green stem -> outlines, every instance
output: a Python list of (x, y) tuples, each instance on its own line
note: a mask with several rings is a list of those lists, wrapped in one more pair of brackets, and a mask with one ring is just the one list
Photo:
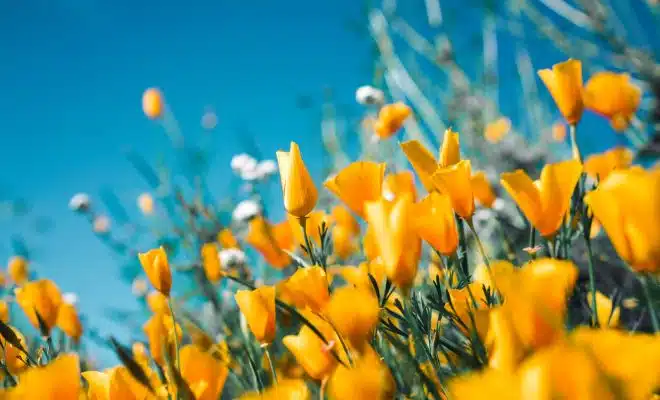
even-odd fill
[(263, 346), (263, 348), (265, 353), (268, 361), (272, 376), (274, 386), (275, 385), (277, 385), (278, 381), (277, 376), (268, 347), (267, 343), (266, 345)]
[(489, 271), (490, 271), (490, 263), (489, 258), (486, 253), (483, 244), (478, 235), (476, 231), (472, 222), (468, 220), (467, 224), (470, 229), (474, 235), (479, 251), (482, 257), (484, 263)]
[(570, 124), (569, 127), (573, 157), (581, 163), (582, 163), (582, 159), (580, 151), (577, 143), (576, 132), (576, 125), (574, 124)]
[(168, 303), (171, 315), (173, 327), (174, 342), (175, 350), (175, 368), (179, 371), (179, 346), (178, 339), (177, 324), (174, 311), (172, 299), (171, 297), (168, 297)]
[(648, 282), (649, 278), (646, 276), (640, 276), (640, 282), (642, 286), (645, 295), (649, 310), (651, 322), (655, 333), (660, 332), (660, 322), (658, 321), (658, 317), (654, 306), (652, 297), (650, 291), (648, 287)]
[(318, 265), (317, 261), (315, 258), (310, 239), (309, 238), (306, 226), (307, 217), (300, 217), (299, 222), (301, 226), (308, 254), (313, 265)]
[(533, 224), (530, 221), (529, 247), (528, 245), (530, 251), (529, 254), (531, 260), (535, 260), (536, 258), (535, 243), (536, 235), (536, 231)]
[(589, 287), (590, 286), (592, 309), (592, 323), (594, 327), (599, 327), (599, 322), (597, 312), (596, 294), (595, 277), (594, 271), (592, 250), (591, 246), (591, 242), (588, 237), (588, 233), (585, 234), (585, 239), (587, 247), (588, 259)]

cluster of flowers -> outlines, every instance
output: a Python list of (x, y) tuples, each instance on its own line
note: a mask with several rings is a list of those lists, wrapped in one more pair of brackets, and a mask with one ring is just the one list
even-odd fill
[[(583, 162), (574, 135), (585, 105), (608, 117), (617, 128), (630, 122), (640, 95), (623, 76), (607, 73), (592, 78), (591, 90), (583, 90), (580, 62), (571, 60), (539, 73), (570, 127), (575, 158), (545, 165), (537, 181), (522, 170), (501, 173), (499, 183), (523, 213), (531, 228), (528, 261), (491, 260), (475, 226), (476, 209), (494, 207), (499, 199), (485, 172), (472, 170), (471, 160), (461, 158), (458, 132), (446, 130), (438, 157), (414, 139), (399, 144), (413, 170), (387, 171), (386, 163), (356, 160), (325, 181), (324, 186), (338, 201), (328, 214), (318, 208), (319, 193), (296, 143), (277, 153), (277, 164), (241, 155), (232, 160), (232, 169), (244, 179), (261, 168), (271, 175), (278, 167), (287, 219), (276, 224), (267, 220), (256, 202), (237, 214), (249, 226), (244, 238), (225, 227), (199, 248), (200, 269), (213, 291), (226, 282), (242, 287), (233, 295), (239, 311), (238, 328), (227, 321), (224, 334), (214, 339), (172, 298), (172, 272), (167, 251), (162, 246), (138, 255), (144, 272), (154, 291), (146, 297), (151, 316), (144, 326), (146, 345), (136, 341), (131, 350), (112, 340), (122, 365), (103, 371), (81, 371), (79, 356), (67, 349), (54, 350), (49, 330), (56, 324), (75, 341), (71, 312), (51, 281), (26, 282), (25, 266), (10, 265), (9, 274), (19, 287), (15, 299), (45, 339), (40, 356), (36, 359), (17, 330), (1, 323), (6, 388), (0, 398), (33, 399), (217, 399), (226, 394), (230, 378), (241, 399), (391, 399), (395, 398), (472, 399), (654, 399), (660, 389), (660, 326), (650, 287), (657, 287), (660, 270), (660, 167), (647, 170), (631, 165), (633, 155), (619, 147)], [(639, 279), (646, 297), (640, 301), (649, 317), (652, 333), (631, 332), (619, 321), (622, 310), (612, 298), (596, 290), (590, 244), (596, 223), (601, 225), (621, 259)], [(382, 140), (393, 136), (413, 113), (404, 103), (385, 104), (383, 93), (368, 87), (357, 92), (358, 101), (380, 107), (373, 131)], [(579, 272), (570, 255), (576, 241), (585, 241), (589, 255), (588, 320), (568, 324)], [(247, 260), (242, 247), (254, 248), (269, 266), (285, 274), (284, 278), (266, 285), (242, 273)], [(88, 207), (89, 199), (79, 197), (71, 207)], [(416, 177), (426, 193), (421, 196), (415, 183)], [(468, 262), (477, 253), (481, 263)], [(159, 108), (147, 101), (146, 109)], [(537, 258), (541, 248), (548, 253)]]

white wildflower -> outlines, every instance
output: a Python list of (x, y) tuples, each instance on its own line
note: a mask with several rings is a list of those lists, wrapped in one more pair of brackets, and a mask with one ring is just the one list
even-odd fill
[(227, 267), (235, 265), (239, 265), (245, 263), (246, 259), (245, 253), (239, 249), (232, 248), (228, 249), (224, 249), (220, 251), (218, 255), (220, 260), (220, 262), (223, 267)]
[(256, 160), (249, 155), (245, 153), (240, 153), (242, 154), (235, 155), (232, 159), (230, 163), (231, 168), (235, 173), (240, 174), (243, 169), (247, 166), (256, 165)]
[(78, 193), (71, 198), (69, 202), (69, 208), (74, 211), (79, 212), (83, 212), (89, 209), (91, 202), (89, 196), (85, 193)]
[(64, 293), (62, 296), (62, 300), (65, 304), (74, 305), (77, 303), (78, 299), (77, 295), (74, 293), (68, 292), (70, 293)]
[(362, 105), (382, 105), (385, 101), (385, 97), (383, 91), (374, 87), (366, 85), (358, 88), (355, 95), (358, 103)]
[(256, 169), (258, 173), (261, 177), (262, 180), (276, 173), (277, 171), (277, 165), (275, 161), (268, 159), (269, 160), (264, 160), (258, 163)]
[(240, 222), (248, 220), (258, 215), (261, 211), (261, 207), (256, 201), (252, 200), (243, 200), (237, 205), (233, 211), (232, 216), (233, 220)]

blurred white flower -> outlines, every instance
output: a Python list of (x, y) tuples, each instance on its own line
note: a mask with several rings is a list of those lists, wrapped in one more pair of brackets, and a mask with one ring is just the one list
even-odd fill
[(146, 280), (142, 278), (135, 278), (133, 282), (132, 283), (132, 292), (135, 297), (145, 297), (148, 291), (148, 285)]
[(261, 213), (261, 209), (260, 205), (256, 201), (252, 200), (243, 200), (237, 205), (233, 211), (232, 216), (233, 220), (241, 222), (248, 220)]
[(382, 196), (386, 201), (393, 201), (395, 197), (395, 195), (392, 191), (383, 189)]
[(93, 221), (93, 231), (98, 234), (104, 234), (108, 233), (110, 229), (111, 223), (110, 219), (106, 216), (102, 215), (95, 217)]
[(85, 193), (78, 193), (71, 198), (69, 202), (69, 208), (74, 211), (83, 212), (87, 210), (90, 206), (91, 202), (89, 196)]
[(249, 155), (245, 153), (240, 154), (236, 155), (231, 159), (230, 165), (232, 169), (235, 173), (240, 174), (245, 167), (252, 165), (256, 166), (256, 160)]
[(75, 293), (67, 292), (69, 293), (64, 293), (62, 296), (62, 300), (65, 304), (74, 305), (77, 303), (78, 299), (76, 294)]
[(355, 96), (357, 102), (362, 105), (380, 105), (384, 104), (385, 100), (384, 94), (381, 90), (368, 85), (357, 88)]
[(246, 255), (242, 250), (234, 248), (229, 249), (224, 249), (219, 251), (218, 255), (222, 266), (225, 267), (236, 265), (244, 264), (246, 260)]
[(278, 169), (276, 162), (273, 160), (267, 159), (269, 160), (264, 160), (258, 163), (256, 169), (261, 177), (260, 179), (264, 179), (276, 173)]
[(240, 175), (241, 179), (249, 182), (261, 179), (262, 177), (258, 169), (257, 168), (257, 164), (255, 160), (254, 164), (250, 163), (245, 165), (243, 169), (240, 171)]

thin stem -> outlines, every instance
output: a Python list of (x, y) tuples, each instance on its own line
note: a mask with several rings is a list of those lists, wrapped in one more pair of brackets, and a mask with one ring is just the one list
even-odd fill
[(325, 398), (325, 389), (327, 385), (328, 379), (327, 375), (326, 377), (324, 377), (321, 383), (319, 393), (319, 400), (324, 400)]
[(171, 297), (168, 297), (168, 303), (172, 320), (173, 328), (174, 341), (175, 351), (175, 368), (179, 371), (179, 346), (178, 339), (177, 324), (174, 311), (172, 299)]
[(461, 250), (462, 256), (459, 261), (461, 261), (460, 266), (462, 269), (464, 275), (467, 276), (469, 275), (468, 266), (468, 261), (467, 242), (464, 230), (463, 221), (459, 216), (455, 215), (459, 236), (459, 241), (461, 246)]
[(591, 242), (588, 237), (589, 233), (588, 232), (584, 234), (587, 247), (588, 259), (589, 286), (590, 287), (592, 308), (592, 323), (594, 327), (598, 327), (599, 323), (597, 312), (596, 294), (595, 277), (593, 262), (593, 257), (592, 253)]
[(529, 245), (529, 255), (531, 260), (535, 260), (536, 258), (535, 243), (536, 235), (536, 231), (533, 224), (530, 221)]
[(474, 224), (470, 221), (468, 221), (467, 224), (474, 235), (479, 251), (482, 257), (484, 263), (489, 271), (490, 271), (490, 263), (489, 258), (486, 253), (483, 244), (480, 239), (474, 227)]
[(314, 254), (308, 234), (306, 226), (307, 217), (300, 217), (299, 222), (301, 226), (305, 242), (305, 247), (306, 245), (307, 252), (313, 265), (318, 265), (317, 261), (315, 258)]
[(658, 317), (654, 306), (652, 297), (650, 291), (648, 287), (648, 282), (649, 278), (646, 276), (640, 276), (640, 280), (648, 306), (651, 321), (653, 328), (656, 333), (660, 332), (660, 322), (658, 321)]
[(581, 163), (582, 163), (582, 159), (580, 151), (577, 143), (576, 132), (576, 125), (574, 124), (570, 124), (569, 127), (573, 157)]
[(275, 385), (277, 385), (278, 381), (276, 372), (272, 360), (271, 355), (268, 348), (268, 344), (266, 344), (262, 346), (262, 347), (267, 358), (271, 372), (274, 386)]

